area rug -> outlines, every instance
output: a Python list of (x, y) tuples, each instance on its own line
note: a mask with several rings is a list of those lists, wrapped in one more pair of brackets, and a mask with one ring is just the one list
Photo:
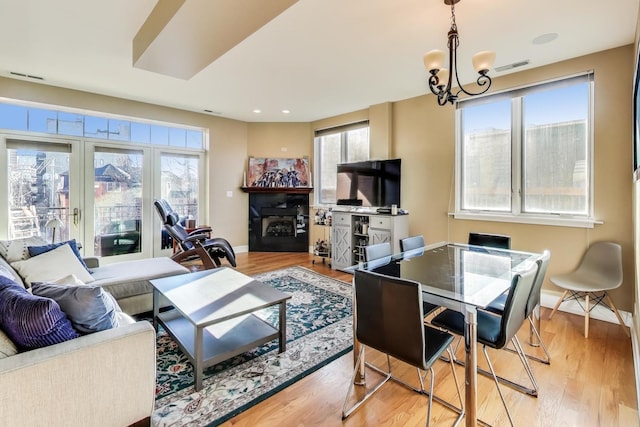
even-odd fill
[[(350, 284), (327, 277), (301, 267), (293, 267), (254, 276), (259, 280), (293, 296), (287, 303), (287, 344), (285, 353), (278, 353), (277, 339), (253, 350), (206, 369), (204, 373), (203, 389), (196, 393), (193, 387), (193, 372), (191, 364), (170, 336), (160, 328), (157, 337), (157, 378), (155, 411), (152, 416), (152, 426), (216, 426), (320, 368), (351, 350), (353, 341), (352, 312), (352, 289)], [(277, 308), (269, 308), (255, 314), (277, 325)]]

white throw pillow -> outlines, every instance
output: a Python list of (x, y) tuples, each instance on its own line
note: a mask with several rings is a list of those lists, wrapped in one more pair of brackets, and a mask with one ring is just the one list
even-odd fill
[(40, 237), (35, 236), (31, 237), (9, 240), (0, 240), (0, 256), (10, 263), (22, 260), (29, 258), (28, 246), (39, 246), (47, 243)]
[(75, 275), (77, 279), (85, 283), (89, 283), (95, 280), (87, 271), (73, 252), (69, 245), (62, 245), (57, 248), (47, 252), (25, 260), (11, 263), (11, 266), (16, 269), (29, 287), (33, 282), (50, 282), (55, 281), (71, 274)]
[(85, 283), (77, 278), (74, 274), (69, 274), (69, 275), (51, 282), (51, 283), (63, 285), (78, 286), (86, 285), (85, 284)]

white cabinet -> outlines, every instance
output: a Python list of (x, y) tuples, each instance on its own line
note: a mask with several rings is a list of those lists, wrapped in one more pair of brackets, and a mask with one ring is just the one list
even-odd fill
[(351, 231), (350, 222), (351, 224), (350, 214), (335, 212), (332, 217), (332, 233), (331, 240), (332, 242), (331, 265), (334, 269), (347, 267), (351, 265), (352, 252), (351, 247)]
[(334, 212), (332, 219), (332, 254), (331, 267), (335, 269), (345, 268), (364, 261), (364, 248), (368, 245), (384, 242), (391, 243), (393, 253), (400, 252), (399, 240), (408, 236), (408, 215), (399, 215), (395, 216), (389, 215), (354, 213), (348, 212)]

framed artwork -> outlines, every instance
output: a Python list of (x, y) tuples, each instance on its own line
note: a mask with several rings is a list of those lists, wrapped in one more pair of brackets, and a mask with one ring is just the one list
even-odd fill
[(308, 157), (298, 158), (279, 158), (249, 157), (248, 174), (245, 186), (250, 187), (262, 187), (266, 188), (277, 187), (293, 188), (300, 187), (311, 187), (311, 173), (309, 167), (309, 161)]

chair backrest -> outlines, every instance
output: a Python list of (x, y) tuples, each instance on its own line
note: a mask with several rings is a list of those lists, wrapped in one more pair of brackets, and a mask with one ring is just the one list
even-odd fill
[(370, 261), (386, 257), (393, 255), (392, 254), (391, 246), (389, 242), (382, 242), (384, 243), (379, 243), (371, 245), (365, 246), (365, 261)]
[(179, 215), (175, 212), (172, 209), (168, 202), (164, 199), (154, 199), (154, 205), (168, 234), (178, 243), (183, 250), (188, 250), (194, 247), (192, 243), (184, 241), (188, 236), (186, 229), (180, 224)]
[(529, 297), (527, 301), (525, 312), (525, 318), (532, 314), (534, 309), (540, 302), (540, 293), (544, 280), (550, 259), (550, 252), (547, 250), (545, 250), (540, 258), (536, 262), (538, 266), (537, 272), (531, 290)]
[(613, 289), (618, 287), (622, 284), (623, 278), (621, 245), (613, 242), (607, 242), (603, 241), (593, 243), (586, 251), (579, 266), (576, 271), (583, 275), (595, 279), (591, 282), (598, 282), (598, 288), (592, 289), (595, 291)]
[(490, 247), (504, 249), (510, 249), (511, 245), (510, 236), (493, 234), (477, 233), (469, 233), (468, 240), (468, 244), (473, 245)]
[(422, 248), (425, 246), (424, 236), (420, 235), (415, 235), (417, 236), (412, 236), (400, 239), (400, 248), (402, 252)]
[(167, 223), (167, 216), (172, 212), (172, 208), (171, 207), (165, 199), (155, 199), (154, 202), (154, 206), (160, 217), (163, 224), (163, 225)]
[(382, 275), (364, 270), (356, 270), (354, 275), (356, 322), (356, 338), (363, 344), (424, 370), (427, 369), (425, 361), (425, 340), (423, 314), (422, 293), (420, 284), (416, 282)]
[(525, 314), (525, 310), (537, 271), (537, 263), (533, 267), (525, 272), (514, 275), (505, 305), (504, 311), (501, 320), (499, 335), (496, 341), (496, 348), (502, 348), (510, 342), (512, 338), (518, 331), (526, 318)]

